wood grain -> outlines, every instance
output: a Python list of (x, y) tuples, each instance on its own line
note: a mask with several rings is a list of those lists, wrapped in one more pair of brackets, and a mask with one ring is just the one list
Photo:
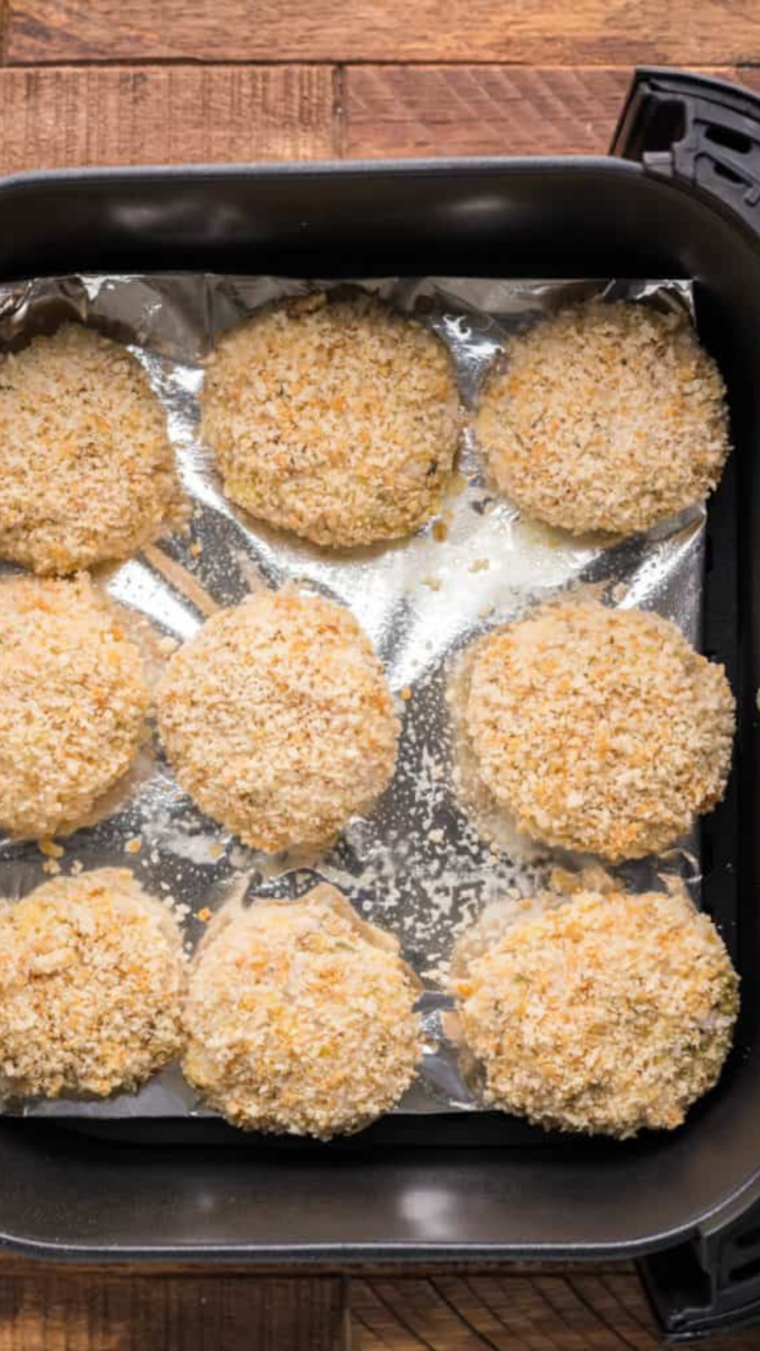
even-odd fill
[[(633, 67), (598, 68), (594, 67), (542, 68), (468, 65), (454, 66), (366, 66), (348, 66), (344, 73), (344, 146), (347, 155), (364, 157), (459, 155), (599, 154), (607, 152), (623, 100), (633, 75)], [(737, 78), (735, 69), (728, 67), (706, 71), (727, 80)]]
[(0, 70), (0, 172), (76, 166), (235, 161), (332, 157), (338, 150), (338, 133), (332, 72), (329, 67), (287, 66), (270, 68), (230, 67), (105, 68)]
[[(424, 1279), (378, 1277), (352, 1280), (350, 1290), (351, 1328), (350, 1351), (492, 1351), (658, 1351), (663, 1345), (635, 1272), (621, 1268), (620, 1273), (577, 1269), (573, 1273), (553, 1274), (551, 1267), (541, 1276), (440, 1274)], [(760, 1329), (709, 1341), (710, 1351), (759, 1351)]]
[(24, 1273), (5, 1277), (0, 1284), (0, 1351), (255, 1351), (348, 1351), (348, 1335), (344, 1285), (339, 1277), (259, 1278), (191, 1272), (181, 1276), (152, 1275), (122, 1276), (116, 1270), (80, 1273), (65, 1266), (54, 1268), (28, 1263)]
[(523, 68), (492, 66), (369, 66), (349, 66), (344, 73), (345, 153), (355, 156), (404, 156), (454, 154), (532, 154), (605, 153), (631, 76), (631, 68)]
[(475, 61), (548, 64), (622, 64), (634, 62), (729, 65), (760, 60), (760, 8), (755, 0), (563, 0), (446, 0), (415, 0), (357, 0), (351, 5), (330, 0), (226, 0), (217, 0), (89, 0), (8, 0), (7, 60), (28, 63), (99, 60), (146, 61), (169, 58), (207, 61)]
[[(28, 169), (75, 166), (329, 158), (343, 153), (355, 157), (438, 155), (605, 153), (632, 68), (564, 68), (349, 66), (343, 71), (340, 109), (337, 72), (325, 66), (211, 66), (0, 69), (0, 174)], [(760, 83), (758, 72), (741, 72), (746, 81)], [(727, 79), (736, 73), (725, 68), (715, 72)]]
[(740, 82), (755, 92), (760, 93), (760, 69), (754, 68), (741, 69), (737, 72)]
[[(251, 1271), (74, 1267), (13, 1260), (0, 1262), (0, 1351), (483, 1351), (656, 1351), (663, 1346), (635, 1272), (627, 1264), (547, 1269), (532, 1272), (459, 1270), (417, 1275), (380, 1274), (344, 1278), (326, 1275), (258, 1275)], [(709, 1341), (711, 1351), (760, 1351), (760, 1329)]]

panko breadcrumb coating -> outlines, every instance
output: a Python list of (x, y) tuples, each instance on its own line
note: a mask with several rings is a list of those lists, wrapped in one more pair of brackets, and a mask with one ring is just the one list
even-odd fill
[(134, 1090), (182, 1050), (181, 1009), (184, 963), (180, 930), (169, 910), (143, 892), (130, 871), (102, 869), (50, 881), (17, 903), (5, 902), (0, 910), (0, 1091), (7, 1097), (106, 1096), (116, 1091)]
[(319, 544), (338, 548), (397, 538), (416, 530), (436, 512), (453, 467), (460, 431), (456, 383), (447, 349), (430, 330), (359, 291), (347, 297), (310, 296), (272, 306), (224, 336), (209, 361), (202, 396), (202, 434), (216, 454), (227, 494), (255, 516)]
[(478, 433), (495, 485), (531, 517), (578, 534), (591, 531), (628, 534), (646, 529), (686, 507), (703, 501), (717, 485), (730, 448), (724, 383), (716, 365), (685, 320), (628, 302), (592, 303), (564, 310), (507, 341), (504, 359), (485, 383), (477, 419)]
[(0, 355), (0, 556), (44, 574), (65, 574), (107, 560), (124, 559), (158, 534), (166, 521), (178, 519), (180, 496), (172, 451), (167, 438), (164, 414), (139, 363), (124, 347), (83, 326), (68, 323), (51, 336), (39, 336), (20, 352)]
[(738, 1009), (738, 981), (723, 943), (710, 919), (696, 911), (687, 898), (663, 893), (636, 895), (619, 892), (603, 894), (583, 891), (566, 904), (507, 929), (495, 947), (472, 962), (468, 972), (455, 981), (463, 1041), (481, 1064), (485, 1075), (484, 1101), (488, 1106), (523, 1116), (547, 1128), (629, 1138), (643, 1128), (672, 1129), (681, 1124), (690, 1105), (715, 1085), (729, 1049)]
[(735, 705), (723, 667), (695, 652), (674, 624), (649, 611), (610, 609), (592, 600), (572, 600), (544, 607), (482, 640), (473, 657), (464, 722), (485, 788), (513, 815), (518, 830), (551, 845), (598, 854), (614, 862), (661, 851), (690, 829), (695, 817), (711, 809), (722, 797), (730, 766)]
[(358, 920), (334, 888), (322, 885), (297, 902), (256, 902), (227, 921), (223, 911), (200, 948), (191, 969), (185, 1017), (188, 1045), (182, 1069), (209, 1106), (221, 1112), (233, 1124), (250, 1130), (327, 1137), (359, 1130), (394, 1106), (411, 1082), (421, 1053), (420, 1022), (413, 1009), (419, 993), (399, 954), (398, 940)]
[(388, 784), (394, 768), (399, 727), (382, 667), (357, 622), (347, 610), (320, 597), (289, 592), (255, 594), (239, 606), (211, 617), (199, 633), (171, 658), (156, 695), (161, 739), (180, 783), (206, 813), (254, 847), (274, 852), (295, 845), (324, 844), (355, 815), (367, 809)]
[(115, 609), (100, 600), (85, 574), (71, 580), (46, 580), (15, 576), (0, 581), (0, 828), (18, 836), (43, 837), (75, 830), (99, 799), (131, 765), (142, 737), (149, 698), (139, 651), (125, 636)]

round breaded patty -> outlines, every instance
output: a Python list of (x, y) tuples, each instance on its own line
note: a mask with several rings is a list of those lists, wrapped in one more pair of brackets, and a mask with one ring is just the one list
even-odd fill
[(181, 1009), (184, 963), (180, 931), (169, 910), (143, 892), (129, 871), (102, 869), (74, 876), (56, 878), (17, 903), (5, 902), (0, 910), (0, 1089), (5, 1097), (103, 1096), (136, 1088), (182, 1050)]
[(365, 294), (344, 297), (312, 296), (270, 307), (224, 336), (209, 360), (202, 395), (202, 434), (215, 453), (227, 494), (256, 517), (322, 545), (343, 547), (397, 538), (415, 530), (435, 514), (452, 471), (460, 430), (455, 377), (446, 347), (430, 330)]
[(412, 1080), (421, 1051), (419, 1018), (413, 1010), (419, 992), (400, 957), (397, 940), (361, 922), (332, 888), (321, 885), (298, 902), (257, 902), (225, 923), (224, 911), (218, 931), (211, 930), (198, 952), (191, 971), (185, 1017), (188, 1045), (182, 1069), (207, 1103), (236, 1125), (251, 1130), (314, 1136), (322, 1139), (360, 1129), (394, 1106)]
[(124, 347), (82, 326), (67, 323), (52, 336), (39, 336), (20, 352), (0, 355), (0, 555), (44, 574), (64, 574), (108, 560), (124, 559), (159, 533), (163, 524), (178, 514), (180, 496), (172, 451), (166, 435), (165, 416), (139, 363)]
[(149, 698), (139, 651), (125, 636), (116, 611), (97, 596), (86, 574), (68, 581), (13, 577), (0, 581), (0, 827), (17, 836), (43, 837), (74, 830), (91, 811), (101, 795), (119, 779), (132, 763), (143, 735)]
[(483, 639), (474, 651), (463, 719), (481, 778), (490, 792), (511, 813), (519, 830), (551, 845), (598, 854), (615, 861), (656, 853), (670, 845), (721, 798), (729, 771), (734, 723), (734, 702), (723, 667), (695, 652), (674, 624), (651, 612), (607, 608), (596, 601), (571, 600), (545, 607)]
[(255, 848), (276, 852), (293, 845), (323, 845), (355, 815), (366, 810), (388, 784), (394, 768), (399, 727), (383, 669), (357, 622), (347, 610), (320, 597), (288, 591), (252, 596), (241, 605), (212, 616), (197, 635), (172, 657), (157, 691), (158, 720), (163, 744), (179, 781), (203, 811)]
[(717, 485), (730, 448), (724, 383), (716, 364), (702, 348), (687, 321), (630, 303), (596, 303), (566, 309), (507, 341), (504, 362), (496, 367), (484, 386), (477, 419), (478, 435), (495, 485), (529, 516), (578, 534), (593, 531), (627, 534), (644, 530), (684, 508), (702, 502)]
[(687, 899), (673, 895), (581, 892), (570, 902), (507, 929), (493, 948), (472, 962), (468, 971), (455, 981), (463, 1041), (483, 1067), (485, 1104), (553, 1129), (630, 1138), (643, 1128), (671, 1129), (681, 1124), (689, 1107), (716, 1083), (730, 1046), (738, 1005), (738, 980), (720, 936), (707, 916), (698, 913)]

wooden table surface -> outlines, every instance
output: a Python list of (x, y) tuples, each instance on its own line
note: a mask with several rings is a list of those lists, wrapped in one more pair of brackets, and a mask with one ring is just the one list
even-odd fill
[[(760, 90), (760, 0), (331, 0), (0, 0), (0, 172), (82, 165), (497, 153), (507, 154), (604, 152), (635, 62), (707, 68)], [(635, 1272), (628, 1266), (510, 1271), (273, 1275), (255, 1278), (243, 1271), (75, 1269), (8, 1259), (0, 1260), (0, 1351), (348, 1351), (477, 1351), (619, 1351), (650, 1351), (660, 1344)], [(760, 1348), (760, 1331), (710, 1343), (717, 1348)]]

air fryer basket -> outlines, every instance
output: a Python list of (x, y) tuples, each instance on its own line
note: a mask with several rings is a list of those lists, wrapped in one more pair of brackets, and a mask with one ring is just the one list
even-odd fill
[(760, 100), (732, 86), (672, 72), (642, 71), (635, 78), (612, 150), (616, 158), (457, 161), (48, 173), (0, 181), (0, 276), (10, 279), (59, 273), (193, 269), (320, 276), (400, 274), (694, 276), (700, 334), (719, 360), (728, 380), (736, 451), (709, 512), (704, 648), (727, 664), (741, 716), (729, 797), (703, 825), (704, 905), (719, 923), (743, 976), (743, 1011), (735, 1051), (720, 1085), (677, 1132), (624, 1144), (547, 1136), (526, 1126), (504, 1138), (499, 1117), (394, 1118), (347, 1142), (321, 1147), (254, 1141), (215, 1122), (112, 1124), (78, 1131), (37, 1121), (0, 1121), (0, 1241), (19, 1251), (71, 1259), (231, 1259), (263, 1262), (446, 1261), (640, 1256), (651, 1297), (672, 1334), (685, 1336), (760, 1314), (760, 1182), (760, 1076), (755, 1071), (760, 1018), (757, 846), (753, 829), (760, 769), (753, 714), (760, 656), (760, 510), (760, 382), (755, 366), (760, 317)]

